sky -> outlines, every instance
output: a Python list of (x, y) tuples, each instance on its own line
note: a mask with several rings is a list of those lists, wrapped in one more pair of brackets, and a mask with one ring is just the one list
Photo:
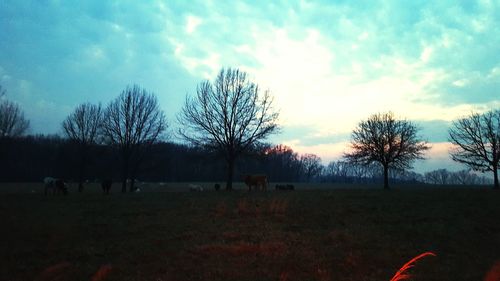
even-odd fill
[(234, 67), (247, 72), (252, 81), (273, 94), (275, 107), (280, 113), (281, 134), (270, 137), (269, 141), (288, 145), (298, 152), (318, 154), (325, 164), (338, 159), (348, 150), (351, 132), (359, 122), (376, 113), (390, 111), (417, 124), (421, 128), (420, 135), (432, 145), (425, 161), (416, 161), (416, 171), (423, 172), (439, 168), (454, 170), (465, 168), (450, 161), (447, 131), (452, 121), (471, 113), (500, 108), (500, 1), (257, 1), (113, 1), (1, 0), (0, 8), (0, 84), (7, 92), (7, 98), (18, 103), (31, 123), (30, 134), (48, 134), (61, 133), (61, 123), (80, 103), (87, 102), (106, 104), (118, 96), (127, 85), (137, 84), (156, 94), (170, 123), (171, 132), (175, 131), (175, 117), (180, 110), (187, 95), (195, 94), (197, 85), (205, 80), (213, 80), (221, 68)]

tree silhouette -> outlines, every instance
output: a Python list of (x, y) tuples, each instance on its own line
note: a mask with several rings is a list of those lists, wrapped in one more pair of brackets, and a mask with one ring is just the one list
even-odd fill
[(184, 139), (195, 145), (205, 146), (223, 153), (227, 166), (227, 174), (226, 189), (231, 190), (235, 163), (237, 157), (252, 146), (278, 130), (277, 121), (279, 114), (272, 109), (272, 99), (268, 91), (261, 92), (258, 86), (249, 80), (246, 73), (236, 69), (222, 69), (213, 83), (206, 81), (198, 85), (196, 97), (187, 97), (183, 108), (178, 116), (178, 121), (181, 126), (179, 133)]
[(396, 169), (404, 169), (411, 168), (411, 163), (416, 159), (423, 159), (423, 152), (429, 148), (426, 141), (420, 139), (417, 135), (418, 128), (412, 122), (405, 120), (396, 120), (394, 114), (390, 112), (389, 113), (377, 114), (371, 116), (365, 121), (360, 122), (352, 134), (351, 146), (352, 152), (343, 155), (349, 161), (356, 163), (367, 165), (374, 162), (378, 162), (382, 165), (384, 172), (384, 188), (389, 189), (388, 175), (389, 168)]
[(301, 168), (302, 167), (305, 181), (308, 182), (315, 177), (320, 175), (323, 169), (323, 167), (321, 163), (321, 158), (314, 154), (305, 154), (300, 157)]
[(78, 189), (81, 193), (83, 190), (83, 181), (85, 174), (85, 170), (87, 162), (88, 151), (91, 145), (95, 144), (98, 136), (100, 126), (101, 126), (103, 112), (100, 104), (96, 105), (88, 103), (85, 103), (78, 106), (62, 123), (63, 131), (67, 137), (78, 145), (79, 161), (78, 181), (79, 185)]
[(0, 85), (0, 138), (10, 137), (13, 138), (20, 137), (28, 130), (30, 122), (25, 118), (24, 113), (20, 107), (15, 103), (4, 99), (6, 92)]
[(446, 169), (439, 169), (428, 172), (425, 173), (424, 176), (427, 182), (427, 183), (443, 185), (449, 184), (451, 173)]
[(122, 163), (121, 175), (122, 185), (122, 192), (126, 192), (126, 187), (127, 179), (131, 178), (130, 192), (134, 190), (134, 182), (138, 168), (147, 149), (160, 138), (162, 133), (166, 130), (167, 126), (166, 120), (164, 112), (160, 109), (157, 98), (153, 93), (149, 93), (145, 90), (136, 85), (132, 87), (128, 87), (122, 92), (120, 96), (110, 103), (105, 110), (102, 125), (103, 136), (106, 142), (116, 147), (121, 157)]
[(469, 116), (453, 122), (452, 126), (449, 130), (449, 136), (451, 143), (455, 146), (450, 152), (451, 156), (453, 160), (466, 165), (476, 171), (484, 172), (489, 171), (493, 172), (494, 178), (494, 188), (499, 189), (498, 173), (500, 157), (500, 110), (493, 110), (483, 114), (473, 113)]

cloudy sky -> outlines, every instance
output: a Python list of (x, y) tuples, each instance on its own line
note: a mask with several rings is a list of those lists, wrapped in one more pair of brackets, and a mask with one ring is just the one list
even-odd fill
[(282, 133), (272, 138), (273, 142), (287, 144), (300, 153), (316, 153), (326, 162), (339, 157), (347, 148), (351, 132), (358, 122), (377, 112), (391, 111), (418, 124), (422, 128), (421, 135), (433, 145), (426, 161), (415, 164), (418, 172), (442, 167), (458, 169), (448, 158), (447, 129), (451, 121), (472, 111), (482, 111), (500, 107), (500, 1), (222, 1), (83, 1), (1, 0), (0, 5), (0, 85), (7, 90), (7, 98), (17, 102), (31, 121), (31, 133), (61, 133), (61, 121), (79, 104), (87, 101), (106, 104), (117, 96), (129, 84), (138, 84), (157, 95), (173, 126), (186, 95), (195, 93), (197, 84), (206, 79), (212, 80), (221, 67), (237, 67), (248, 72), (253, 80), (274, 95), (276, 108), (280, 110)]

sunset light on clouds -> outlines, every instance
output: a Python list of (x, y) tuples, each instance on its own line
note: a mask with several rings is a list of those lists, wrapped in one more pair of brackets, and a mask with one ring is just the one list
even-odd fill
[(418, 171), (425, 171), (442, 167), (461, 169), (448, 156), (447, 132), (450, 122), (473, 111), (480, 112), (500, 107), (500, 1), (439, 2), (416, 1), (252, 1), (86, 1), (82, 3), (58, 1), (1, 1), (0, 6), (0, 28), (3, 35), (0, 44), (0, 83), (7, 91), (7, 96), (21, 105), (32, 124), (31, 133), (60, 133), (62, 121), (76, 105), (86, 101), (107, 103), (118, 95), (126, 85), (136, 83), (157, 94), (173, 128), (186, 94), (195, 94), (197, 84), (206, 79), (212, 80), (222, 67), (236, 67), (248, 72), (251, 78), (264, 90), (268, 89), (275, 98), (275, 106), (280, 112), (281, 134), (272, 137), (271, 142), (287, 144), (300, 153), (315, 153), (325, 162), (339, 158), (349, 147), (350, 134), (358, 122), (377, 112), (393, 111), (397, 116), (413, 121), (421, 127), (421, 134), (433, 147), (427, 154), (427, 161), (415, 164)]

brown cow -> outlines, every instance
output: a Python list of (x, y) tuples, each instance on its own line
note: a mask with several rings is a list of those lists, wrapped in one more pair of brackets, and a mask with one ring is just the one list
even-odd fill
[(251, 191), (254, 186), (256, 190), (259, 189), (265, 191), (267, 190), (267, 183), (268, 185), (267, 176), (265, 175), (245, 175), (243, 178), (245, 183), (248, 187), (248, 190)]

